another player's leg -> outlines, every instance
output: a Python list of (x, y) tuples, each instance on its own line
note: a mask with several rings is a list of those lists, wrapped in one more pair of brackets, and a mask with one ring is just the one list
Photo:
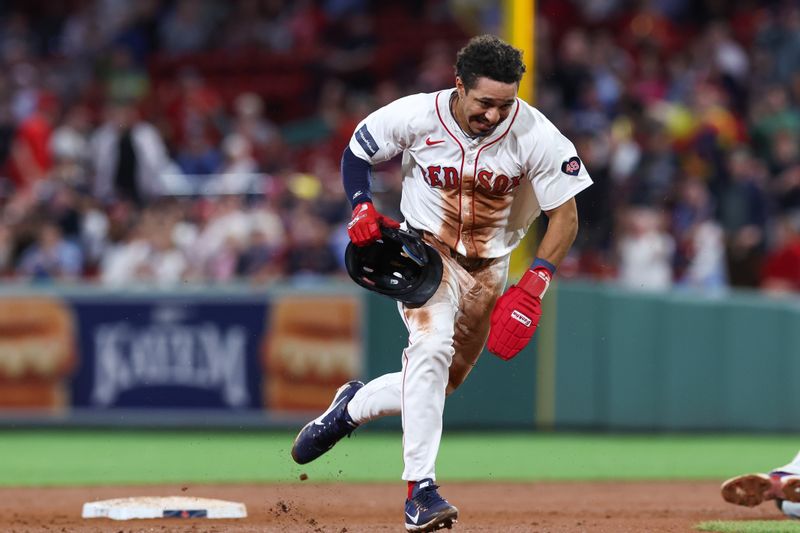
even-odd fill
[(796, 519), (800, 519), (800, 503), (792, 502), (784, 500), (776, 500), (779, 509), (788, 517)]
[[(778, 500), (778, 506), (782, 509), (782, 502), (800, 503), (800, 452), (792, 462), (768, 473), (756, 473), (737, 476), (724, 482), (721, 487), (722, 498), (729, 503), (751, 507), (758, 505), (768, 500)], [(793, 506), (785, 506), (796, 515), (798, 510)]]
[[(789, 464), (777, 468), (772, 473), (781, 475), (782, 493), (784, 499), (796, 503), (800, 503), (800, 451)], [(795, 517), (798, 516), (796, 512)]]
[(359, 381), (351, 381), (340, 387), (337, 391), (328, 409), (318, 417), (306, 424), (296, 437), (292, 446), (291, 455), (298, 464), (306, 464), (316, 459), (328, 451), (340, 440), (345, 436), (349, 436), (358, 425), (350, 416), (347, 409), (348, 404), (356, 393), (365, 385)]

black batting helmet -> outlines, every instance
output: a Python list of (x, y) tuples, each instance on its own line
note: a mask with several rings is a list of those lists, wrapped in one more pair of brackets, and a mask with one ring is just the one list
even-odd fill
[(423, 241), (415, 231), (381, 227), (382, 239), (361, 248), (349, 242), (345, 255), (345, 264), (350, 277), (358, 284), (368, 289), (408, 304), (417, 305), (425, 304), (436, 291), (441, 281), (443, 268), (441, 257), (437, 251)]

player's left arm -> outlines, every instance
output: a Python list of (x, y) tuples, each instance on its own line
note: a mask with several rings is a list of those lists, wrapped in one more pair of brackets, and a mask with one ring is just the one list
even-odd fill
[(558, 207), (545, 212), (548, 218), (548, 226), (538, 248), (537, 257), (556, 267), (563, 261), (570, 249), (577, 235), (578, 227), (578, 215), (576, 202), (574, 196)]
[(576, 237), (578, 228), (578, 219), (576, 203), (574, 197), (557, 207), (547, 211), (548, 226), (539, 246), (536, 259), (517, 284), (510, 287), (498, 300), (492, 313), (488, 347), (491, 352), (505, 360), (511, 359), (525, 347), (535, 332), (541, 316), (541, 301), (558, 266), (567, 254)]
[(558, 266), (567, 254), (575, 239), (578, 228), (578, 218), (575, 197), (578, 193), (591, 185), (592, 181), (572, 143), (558, 131), (556, 127), (538, 112), (533, 112), (539, 137), (548, 141), (534, 146), (530, 152), (528, 162), (529, 174), (538, 202), (548, 217), (548, 227), (539, 246), (535, 260), (516, 285), (512, 285), (497, 301), (491, 315), (488, 348), (491, 352), (506, 360), (513, 357), (526, 346), (535, 333), (541, 314), (541, 301)]

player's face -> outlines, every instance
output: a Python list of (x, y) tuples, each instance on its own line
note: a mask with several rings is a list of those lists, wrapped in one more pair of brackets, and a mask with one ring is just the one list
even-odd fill
[(467, 91), (461, 79), (457, 76), (456, 83), (459, 98), (456, 103), (456, 116), (464, 130), (473, 135), (484, 136), (491, 134), (500, 123), (508, 117), (514, 104), (518, 87), (516, 83), (504, 83), (484, 77), (478, 78), (474, 87)]

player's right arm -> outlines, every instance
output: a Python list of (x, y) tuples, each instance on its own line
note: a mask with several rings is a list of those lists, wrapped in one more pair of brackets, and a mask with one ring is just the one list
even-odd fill
[(391, 159), (410, 145), (412, 135), (408, 126), (410, 114), (419, 95), (399, 99), (377, 110), (364, 119), (356, 128), (348, 146), (344, 151), (341, 162), (341, 170), (344, 188), (353, 209), (352, 219), (348, 225), (348, 234), (352, 242), (358, 246), (364, 246), (380, 238), (381, 234), (380, 227), (384, 226), (398, 228), (399, 223), (379, 213), (375, 208), (372, 202), (370, 185), (373, 165)]

